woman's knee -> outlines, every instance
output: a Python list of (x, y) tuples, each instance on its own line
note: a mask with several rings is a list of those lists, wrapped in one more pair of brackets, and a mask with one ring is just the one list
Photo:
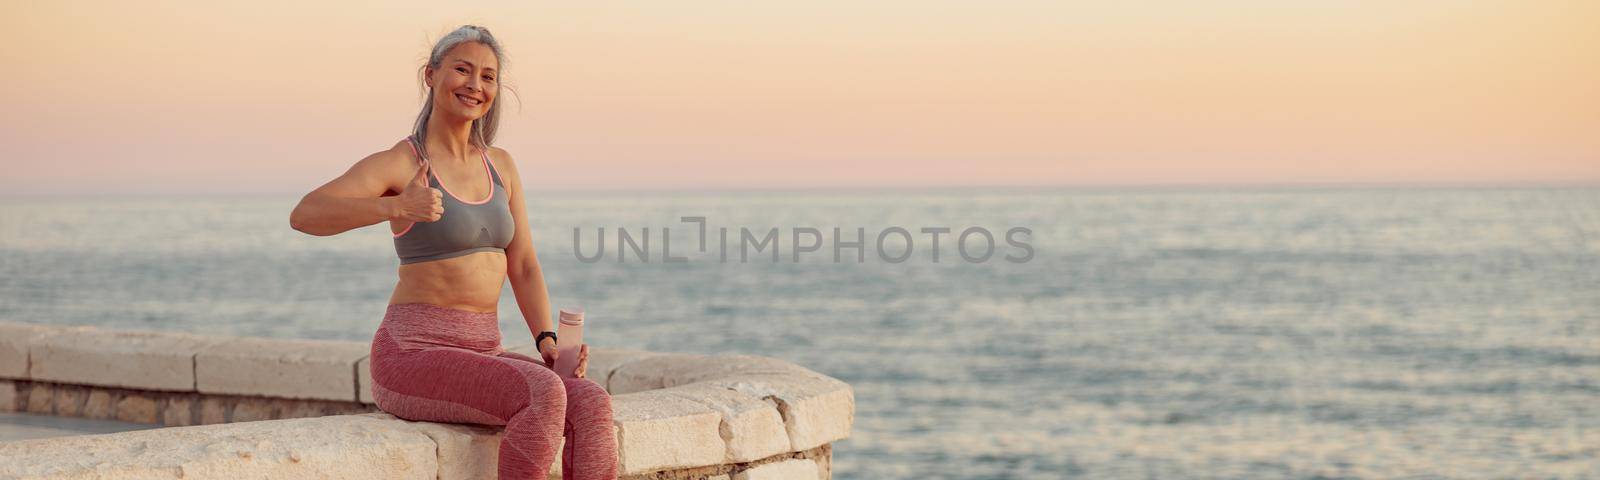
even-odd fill
[(584, 408), (590, 415), (600, 414), (609, 418), (611, 414), (610, 394), (596, 382), (587, 378), (577, 378), (575, 379), (565, 379), (565, 387), (569, 399), (568, 403), (571, 408)]
[(534, 365), (529, 368), (523, 369), (523, 374), (529, 388), (530, 402), (536, 404), (566, 406), (568, 395), (567, 388), (559, 375), (546, 367)]

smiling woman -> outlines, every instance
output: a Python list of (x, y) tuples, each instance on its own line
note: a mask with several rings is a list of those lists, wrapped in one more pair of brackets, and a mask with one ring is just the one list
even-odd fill
[[(532, 242), (518, 169), (507, 151), (492, 146), (498, 126), (503, 50), (487, 29), (468, 24), (437, 41), (420, 73), (426, 96), (411, 136), (386, 150), (367, 156), (340, 176), (306, 195), (290, 215), (294, 229), (323, 237), (388, 220), (400, 261), (399, 278), (383, 320), (372, 338), (370, 364), (374, 402), (380, 409), (409, 420), (504, 425), (498, 465), (500, 478), (545, 478), (565, 435), (563, 478), (608, 479), (617, 476), (618, 457), (609, 395), (599, 384), (585, 377), (587, 350), (580, 345), (573, 377), (559, 376), (551, 368), (559, 358), (547, 290)], [(502, 348), (496, 308), (503, 284), (509, 278), (525, 321), (536, 338), (540, 359), (509, 352)]]

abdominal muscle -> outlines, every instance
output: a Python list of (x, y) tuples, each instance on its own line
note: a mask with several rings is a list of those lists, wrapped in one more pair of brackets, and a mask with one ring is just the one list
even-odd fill
[(399, 280), (389, 304), (424, 303), (445, 307), (477, 312), (496, 312), (504, 281), (506, 269), (506, 256), (499, 252), (477, 252), (467, 255), (439, 260), (400, 265), (398, 270)]

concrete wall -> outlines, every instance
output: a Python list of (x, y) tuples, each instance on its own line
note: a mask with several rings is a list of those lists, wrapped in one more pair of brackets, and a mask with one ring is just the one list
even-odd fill
[[(408, 422), (378, 411), (372, 404), (365, 343), (205, 336), (0, 322), (0, 410), (157, 423), (174, 427), (131, 432), (0, 443), (0, 478), (233, 478), (237, 477), (376, 478), (492, 478), (499, 441), (498, 427)], [(668, 354), (592, 347), (589, 375), (612, 393), (622, 475), (626, 478), (831, 478), (831, 443), (848, 437), (854, 416), (853, 390), (843, 382), (781, 360), (757, 356)], [(528, 345), (510, 349), (532, 354)]]

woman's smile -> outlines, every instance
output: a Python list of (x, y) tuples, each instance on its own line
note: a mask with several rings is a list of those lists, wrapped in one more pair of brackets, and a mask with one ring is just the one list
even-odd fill
[(482, 104), (482, 100), (472, 97), (465, 95), (460, 94), (456, 94), (456, 98), (462, 103), (470, 107), (476, 107)]

